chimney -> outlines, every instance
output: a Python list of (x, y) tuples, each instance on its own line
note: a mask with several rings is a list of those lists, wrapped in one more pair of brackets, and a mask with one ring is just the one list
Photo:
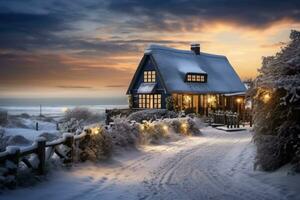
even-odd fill
[(195, 51), (193, 52), (197, 55), (200, 55), (200, 44), (196, 43), (192, 43), (191, 46), (191, 51)]

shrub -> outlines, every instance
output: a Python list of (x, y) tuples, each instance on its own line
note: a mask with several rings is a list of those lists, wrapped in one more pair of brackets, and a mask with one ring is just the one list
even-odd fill
[(291, 42), (278, 53), (274, 56), (267, 57), (263, 58), (262, 66), (259, 70), (260, 74), (255, 80), (253, 88), (251, 92), (253, 100), (254, 120), (255, 141), (257, 148), (256, 165), (260, 166), (263, 170), (274, 170), (285, 164), (289, 163), (300, 164), (300, 142), (299, 135), (300, 129), (299, 125), (300, 117), (299, 111), (300, 103), (300, 48), (300, 32), (296, 31), (292, 31), (290, 35)]
[(158, 144), (162, 141), (160, 140), (165, 140), (170, 138), (169, 128), (168, 127), (164, 121), (160, 120), (161, 121), (147, 122), (144, 123), (139, 125), (140, 137), (140, 143), (143, 144)]
[(114, 124), (113, 127), (109, 128), (107, 131), (111, 137), (114, 149), (114, 150), (118, 150), (121, 148), (131, 147), (135, 147), (137, 145), (139, 138), (139, 131), (137, 127), (129, 124), (128, 121), (119, 118), (114, 120)]
[(95, 123), (103, 120), (104, 119), (104, 115), (103, 115), (96, 113), (93, 112), (87, 108), (81, 107), (77, 107), (73, 109), (69, 109), (65, 112), (64, 117), (64, 121), (70, 121), (71, 119), (75, 119), (79, 121), (81, 120), (86, 123)]
[(175, 101), (174, 97), (170, 96), (169, 96), (165, 98), (166, 102), (166, 109), (170, 111), (174, 111), (175, 109), (174, 104), (175, 106)]
[(113, 146), (112, 141), (112, 139), (110, 135), (105, 129), (100, 126), (99, 127), (97, 126), (96, 128), (92, 128), (92, 130), (98, 129), (96, 131), (91, 133), (90, 138), (86, 138), (80, 143), (79, 148), (83, 150), (80, 154), (80, 160), (84, 161), (86, 160), (97, 161), (109, 158), (111, 155)]
[(180, 118), (172, 119), (170, 124), (173, 129), (175, 132), (176, 133), (183, 135), (198, 135), (201, 133), (199, 129), (200, 129), (199, 125), (194, 121), (195, 120), (189, 117), (184, 117), (186, 118)]
[(173, 118), (177, 117), (177, 114), (175, 112), (166, 110), (167, 109), (153, 109), (149, 110), (143, 110), (135, 112), (129, 115), (127, 118), (129, 121), (133, 120), (137, 122), (141, 122), (144, 120), (148, 120), (146, 121), (152, 120), (164, 118)]

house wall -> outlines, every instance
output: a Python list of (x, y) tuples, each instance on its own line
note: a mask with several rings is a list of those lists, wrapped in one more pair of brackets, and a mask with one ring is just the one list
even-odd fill
[(138, 95), (137, 91), (140, 85), (140, 84), (144, 82), (144, 76), (143, 78), (144, 72), (145, 71), (156, 71), (156, 86), (154, 92), (153, 90), (153, 94), (161, 94), (161, 108), (166, 108), (166, 103), (165, 99), (168, 95), (165, 92), (165, 90), (161, 81), (161, 78), (155, 67), (155, 63), (151, 60), (149, 55), (146, 55), (145, 59), (143, 63), (141, 63), (141, 67), (140, 68), (138, 72), (137, 70), (137, 76), (130, 93), (132, 96), (133, 104), (133, 108), (138, 108)]

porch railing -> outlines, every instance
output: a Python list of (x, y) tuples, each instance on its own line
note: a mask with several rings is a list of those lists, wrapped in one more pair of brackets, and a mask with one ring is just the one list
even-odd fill
[(219, 111), (211, 112), (208, 114), (209, 120), (209, 124), (212, 125), (222, 125), (227, 127), (228, 128), (239, 128), (241, 124), (242, 125), (245, 126), (246, 123), (249, 123), (250, 127), (252, 127), (252, 118), (251, 114), (244, 113), (243, 115), (239, 115), (238, 113), (230, 111), (223, 111), (217, 110)]

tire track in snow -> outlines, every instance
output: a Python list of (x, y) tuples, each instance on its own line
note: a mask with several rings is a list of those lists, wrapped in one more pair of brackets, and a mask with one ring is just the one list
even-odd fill
[[(145, 180), (145, 186), (149, 192), (145, 199), (230, 199), (264, 199), (266, 200), (285, 199), (284, 197), (280, 196), (278, 192), (272, 193), (275, 190), (271, 186), (265, 185), (251, 177), (247, 176), (247, 174), (238, 170), (244, 169), (245, 162), (247, 158), (244, 154), (250, 142), (243, 144), (244, 141), (239, 137), (234, 137), (236, 133), (229, 135), (223, 133), (223, 137), (228, 140), (223, 143), (217, 139), (222, 139), (219, 135), (215, 137), (209, 142), (187, 149), (181, 151), (165, 162), (166, 163), (153, 172), (149, 180)], [(237, 149), (240, 151), (236, 158), (230, 164), (226, 170), (222, 169), (227, 166), (220, 166), (229, 152), (237, 146), (242, 145), (245, 145)], [(244, 180), (237, 180), (236, 176), (244, 178)], [(182, 174), (186, 176), (184, 178)]]

